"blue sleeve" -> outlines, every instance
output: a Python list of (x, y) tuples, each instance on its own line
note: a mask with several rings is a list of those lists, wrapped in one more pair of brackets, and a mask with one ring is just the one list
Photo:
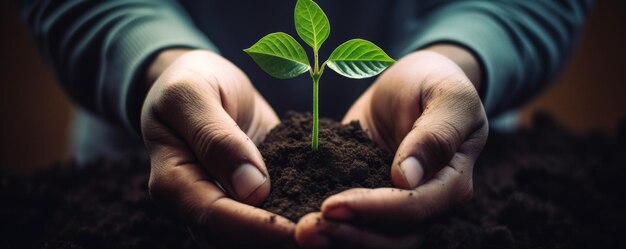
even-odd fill
[(591, 4), (591, 0), (535, 1), (488, 1), (452, 1), (445, 4), (434, 5), (423, 20), (423, 29), (410, 38), (405, 53), (436, 43), (453, 43), (467, 48), (476, 55), (482, 66), (484, 87), (482, 93), (483, 102), (488, 115), (492, 116), (512, 108), (526, 100), (545, 86), (561, 69), (575, 43)]
[(135, 84), (145, 64), (158, 52), (166, 48), (179, 47), (216, 50), (212, 43), (197, 30), (184, 11), (176, 2), (164, 0), (121, 0), (115, 1), (47, 0), (22, 1), (22, 14), (40, 51), (54, 70), (58, 79), (72, 99), (83, 107), (112, 122), (122, 125), (131, 131), (137, 126), (141, 101), (135, 90)]

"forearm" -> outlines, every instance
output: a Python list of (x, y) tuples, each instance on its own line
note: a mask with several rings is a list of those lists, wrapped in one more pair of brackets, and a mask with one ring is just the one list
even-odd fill
[(147, 67), (146, 62), (152, 59), (157, 52), (170, 48), (179, 47), (215, 49), (213, 45), (195, 28), (182, 9), (174, 1), (160, 0), (90, 1), (70, 1), (54, 2), (50, 0), (28, 1), (23, 4), (23, 16), (30, 28), (36, 42), (47, 61), (52, 66), (60, 81), (71, 98), (83, 107), (110, 121), (125, 126), (129, 131), (137, 127), (138, 121), (137, 105), (141, 103), (137, 96), (141, 96), (141, 85), (136, 83), (143, 77), (142, 72)]
[(451, 44), (464, 48), (476, 57), (481, 67), (481, 91), (484, 105), (489, 115), (495, 115), (518, 105), (547, 85), (560, 70), (572, 49), (590, 6), (590, 0), (570, 0), (568, 1), (451, 1), (444, 4), (433, 5), (428, 11), (428, 15), (422, 18), (421, 23), (422, 28), (414, 33), (407, 43), (405, 53), (428, 47), (434, 44)]

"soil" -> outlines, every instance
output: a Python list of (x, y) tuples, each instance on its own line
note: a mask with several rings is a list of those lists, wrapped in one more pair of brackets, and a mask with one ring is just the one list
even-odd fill
[[(623, 232), (626, 228), (626, 180), (626, 123), (621, 125), (616, 137), (594, 134), (582, 136), (573, 135), (545, 116), (539, 116), (534, 123), (534, 128), (510, 134), (491, 133), (486, 146), (474, 170), (475, 197), (471, 202), (425, 224), (423, 248), (626, 248)], [(82, 165), (64, 163), (55, 168), (24, 176), (0, 174), (0, 248), (195, 248), (182, 222), (159, 209), (150, 201), (147, 191), (148, 159), (137, 156), (122, 161), (105, 159)], [(338, 132), (337, 139), (344, 139), (342, 134), (359, 133), (356, 124), (350, 124), (344, 132)], [(272, 178), (273, 189), (280, 189), (278, 179)], [(322, 139), (321, 150), (334, 139)], [(308, 140), (305, 146), (292, 149), (308, 150)]]
[(318, 211), (322, 201), (329, 196), (351, 188), (361, 187), (368, 188), (391, 186), (390, 167), (393, 157), (375, 144), (362, 129), (358, 121), (345, 125), (329, 119), (320, 119), (319, 126), (319, 146), (317, 151), (311, 151), (311, 137), (312, 115), (289, 112), (279, 125), (270, 131), (264, 142), (259, 145), (259, 149), (264, 158), (273, 185), (269, 196), (261, 207), (272, 212), (290, 219), (295, 222), (301, 217), (308, 213)]

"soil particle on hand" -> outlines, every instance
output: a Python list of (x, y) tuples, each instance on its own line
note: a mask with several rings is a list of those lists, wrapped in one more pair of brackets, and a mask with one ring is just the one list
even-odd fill
[(271, 215), (269, 218), (269, 222), (271, 223), (275, 223), (276, 221), (276, 215)]

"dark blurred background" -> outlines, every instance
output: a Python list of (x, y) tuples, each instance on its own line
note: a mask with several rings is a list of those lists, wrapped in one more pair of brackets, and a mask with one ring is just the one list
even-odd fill
[[(36, 169), (53, 166), (57, 162), (70, 159), (68, 148), (68, 136), (74, 108), (56, 81), (52, 72), (41, 59), (33, 44), (14, 4), (0, 1), (0, 98), (0, 171), (29, 172)], [(548, 112), (558, 121), (576, 133), (602, 132), (608, 134), (614, 134), (620, 121), (626, 119), (626, 82), (624, 75), (626, 68), (626, 50), (622, 47), (626, 42), (626, 17), (623, 13), (626, 8), (626, 1), (612, 0), (598, 0), (589, 17), (578, 47), (564, 71), (554, 84), (532, 101), (522, 108), (521, 122), (522, 126), (530, 126), (533, 114), (539, 111)]]

